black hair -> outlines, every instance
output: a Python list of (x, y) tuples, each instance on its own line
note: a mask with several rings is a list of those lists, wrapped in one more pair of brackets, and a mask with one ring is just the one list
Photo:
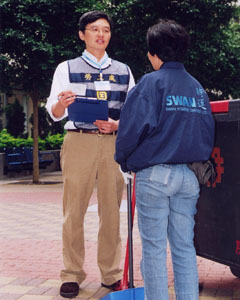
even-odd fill
[(179, 24), (172, 20), (164, 19), (159, 19), (158, 23), (149, 28), (147, 34), (147, 44), (149, 53), (153, 56), (156, 54), (163, 62), (173, 61), (182, 62), (190, 44), (190, 37), (187, 31)]
[(108, 16), (105, 12), (101, 11), (100, 11), (94, 10), (96, 11), (90, 11), (85, 13), (80, 17), (79, 22), (79, 31), (80, 31), (84, 32), (87, 25), (87, 24), (92, 23), (101, 18), (105, 19), (108, 23), (109, 23), (111, 32), (113, 28), (113, 22), (110, 16)]

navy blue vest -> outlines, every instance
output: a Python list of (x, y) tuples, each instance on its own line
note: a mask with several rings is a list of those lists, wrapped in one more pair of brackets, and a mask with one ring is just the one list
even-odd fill
[[(106, 100), (108, 101), (109, 117), (117, 121), (120, 117), (120, 113), (123, 105), (125, 101), (128, 89), (130, 77), (128, 67), (124, 64), (113, 59), (111, 64), (106, 69), (102, 69), (103, 81), (110, 81), (111, 90), (105, 92), (106, 96)], [(98, 98), (96, 89), (95, 88), (94, 81), (98, 81), (100, 74), (99, 69), (94, 67), (89, 64), (81, 57), (76, 58), (68, 61), (69, 73), (69, 81), (72, 83), (80, 83), (86, 85), (86, 92), (85, 96), (88, 97)], [(86, 126), (86, 123), (82, 123), (74, 126), (81, 128), (92, 128), (92, 125)]]

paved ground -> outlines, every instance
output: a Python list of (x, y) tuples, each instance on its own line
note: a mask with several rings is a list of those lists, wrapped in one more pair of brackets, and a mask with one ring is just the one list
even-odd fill
[[(10, 180), (0, 181), (0, 300), (56, 300), (65, 299), (59, 296), (59, 289), (60, 285), (59, 272), (63, 266), (61, 252), (61, 234), (62, 212), (61, 202), (62, 188), (61, 175), (58, 171), (43, 175), (41, 173), (41, 180), (46, 184), (33, 185), (30, 180)], [(233, 276), (228, 267), (218, 263), (198, 257), (200, 283), (203, 288), (200, 294), (200, 299), (240, 300), (240, 279)], [(100, 278), (96, 262), (96, 241), (98, 226), (98, 219), (96, 209), (96, 192), (91, 199), (85, 222), (86, 250), (87, 248), (85, 267), (88, 277), (82, 285), (77, 299), (82, 300), (87, 299), (98, 300), (110, 291), (100, 286)], [(141, 246), (135, 217), (133, 234), (134, 244), (134, 282), (136, 287), (143, 285), (139, 268)], [(124, 200), (121, 209), (121, 232), (123, 240), (123, 252), (122, 265), (124, 264), (125, 248), (127, 237), (127, 224), (126, 201)], [(173, 287), (173, 277), (169, 250), (168, 253), (169, 285), (170, 300), (175, 299)], [(123, 198), (126, 199), (126, 191)]]

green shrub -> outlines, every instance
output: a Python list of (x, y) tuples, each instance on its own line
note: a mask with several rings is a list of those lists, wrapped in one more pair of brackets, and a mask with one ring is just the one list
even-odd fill
[(16, 138), (15, 138), (8, 133), (6, 129), (3, 129), (0, 133), (0, 148), (2, 149), (6, 147), (11, 148), (16, 146)]
[(64, 134), (58, 134), (60, 133), (54, 135), (50, 135), (45, 138), (46, 144), (46, 149), (49, 150), (56, 149), (60, 149), (63, 142), (64, 136)]
[[(0, 149), (2, 152), (4, 148), (23, 147), (33, 147), (33, 138), (29, 137), (27, 139), (21, 138), (16, 138), (7, 132), (7, 129), (3, 129), (0, 133)], [(64, 135), (65, 134), (57, 134), (55, 135), (50, 135), (45, 138), (47, 139), (44, 139), (38, 138), (39, 148), (39, 150), (51, 150), (60, 149), (63, 141)]]

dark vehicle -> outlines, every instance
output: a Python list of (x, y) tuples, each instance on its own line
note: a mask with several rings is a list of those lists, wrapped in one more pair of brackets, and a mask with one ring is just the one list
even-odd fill
[(216, 128), (215, 145), (211, 156), (215, 166), (217, 174), (216, 181), (212, 184), (209, 183), (201, 188), (200, 198), (198, 202), (198, 212), (196, 216), (195, 237), (195, 243), (197, 255), (229, 266), (232, 272), (235, 276), (240, 277), (240, 100), (227, 100), (221, 101), (211, 102), (212, 111), (214, 116)]

